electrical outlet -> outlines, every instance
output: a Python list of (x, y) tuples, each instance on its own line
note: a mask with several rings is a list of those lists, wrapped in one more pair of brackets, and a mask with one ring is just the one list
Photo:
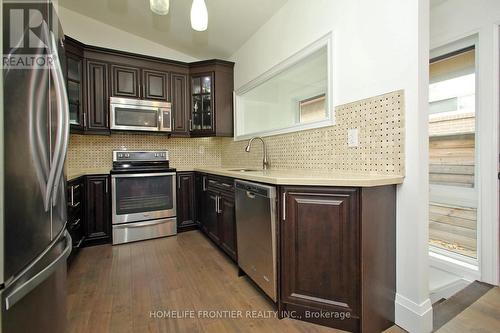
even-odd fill
[(359, 145), (359, 136), (358, 129), (356, 128), (352, 129), (348, 129), (348, 147), (358, 147)]

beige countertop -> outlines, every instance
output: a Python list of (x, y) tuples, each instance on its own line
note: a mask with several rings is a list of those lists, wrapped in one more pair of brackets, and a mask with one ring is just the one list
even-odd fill
[[(355, 174), (337, 172), (308, 170), (279, 170), (275, 169), (241, 172), (239, 168), (203, 167), (197, 167), (193, 168), (177, 168), (177, 172), (185, 172), (194, 171), (235, 178), (252, 181), (278, 185), (300, 185), (331, 186), (344, 186), (369, 187), (396, 184), (400, 184), (404, 181), (404, 176), (390, 175)], [(71, 170), (67, 172), (67, 181), (86, 175), (107, 174), (110, 172), (110, 168), (94, 168), (88, 169)]]
[(70, 181), (79, 177), (88, 175), (109, 174), (110, 172), (110, 168), (108, 167), (106, 168), (94, 168), (86, 169), (68, 170), (66, 173), (66, 181)]
[(236, 178), (246, 180), (272, 184), (277, 185), (305, 185), (328, 186), (343, 186), (368, 187), (397, 184), (401, 184), (404, 180), (404, 176), (357, 174), (352, 174), (336, 172), (307, 170), (266, 170), (250, 171), (246, 172), (236, 171), (239, 168), (210, 168), (194, 168), (195, 171)]

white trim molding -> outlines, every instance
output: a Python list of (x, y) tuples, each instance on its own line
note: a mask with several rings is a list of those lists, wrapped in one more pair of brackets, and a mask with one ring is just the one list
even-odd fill
[(432, 328), (433, 319), (432, 304), (429, 297), (422, 303), (418, 304), (403, 296), (397, 293), (395, 303), (395, 315), (398, 320), (396, 323), (400, 326), (406, 328), (412, 328), (411, 332), (420, 333), (427, 333), (432, 331), (433, 327)]

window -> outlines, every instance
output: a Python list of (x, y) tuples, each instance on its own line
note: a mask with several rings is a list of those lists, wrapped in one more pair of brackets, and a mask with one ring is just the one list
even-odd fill
[(331, 36), (329, 35), (306, 48), (243, 87), (235, 93), (235, 112), (236, 118), (235, 139), (244, 139), (257, 135), (264, 136), (309, 129), (333, 124), (333, 104), (331, 100), (332, 83), (331, 56)]
[(430, 183), (429, 232), (429, 243), (432, 249), (440, 249), (457, 255), (477, 259), (477, 193), (475, 189), (476, 163), (476, 80), (475, 47), (474, 45), (434, 58), (430, 64), (429, 111), (429, 179)]

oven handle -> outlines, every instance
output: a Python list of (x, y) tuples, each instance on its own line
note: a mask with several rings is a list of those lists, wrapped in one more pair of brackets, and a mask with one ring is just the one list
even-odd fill
[(120, 228), (137, 228), (141, 227), (150, 226), (161, 224), (174, 220), (176, 220), (176, 218), (166, 218), (168, 219), (163, 219), (155, 221), (136, 222), (120, 224), (115, 224), (114, 223), (113, 228), (117, 229)]
[(166, 173), (165, 172), (161, 173), (139, 173), (135, 174), (131, 173), (123, 174), (112, 174), (112, 178), (128, 178), (147, 177), (151, 177), (170, 176), (176, 176), (176, 173), (174, 172), (170, 172)]

